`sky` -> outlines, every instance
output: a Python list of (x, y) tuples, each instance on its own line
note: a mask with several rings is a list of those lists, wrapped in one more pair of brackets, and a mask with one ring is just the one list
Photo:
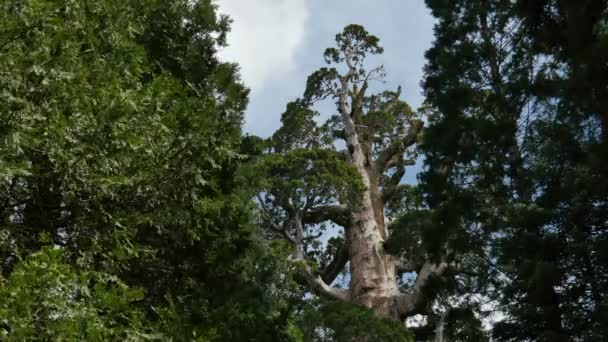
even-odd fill
[[(423, 0), (216, 0), (221, 14), (228, 14), (234, 21), (228, 39), (229, 46), (220, 52), (220, 57), (226, 61), (239, 62), (242, 79), (251, 90), (249, 105), (245, 115), (245, 133), (266, 137), (270, 135), (280, 126), (280, 117), (287, 103), (303, 95), (307, 76), (324, 65), (323, 52), (327, 47), (333, 46), (335, 34), (341, 31), (347, 24), (361, 24), (371, 33), (377, 36), (385, 50), (384, 54), (370, 62), (370, 67), (383, 64), (387, 73), (386, 84), (377, 84), (378, 89), (395, 89), (399, 85), (403, 86), (402, 99), (408, 102), (415, 109), (422, 103), (420, 84), (424, 62), (424, 53), (430, 46), (433, 36), (433, 19)], [(322, 118), (335, 114), (331, 102), (319, 108)]]

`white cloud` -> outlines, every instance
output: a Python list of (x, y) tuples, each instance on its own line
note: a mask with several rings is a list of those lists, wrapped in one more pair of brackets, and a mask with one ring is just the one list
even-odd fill
[(241, 73), (245, 84), (255, 90), (261, 88), (268, 81), (283, 77), (283, 74), (290, 72), (295, 66), (295, 53), (304, 41), (305, 33), (310, 11), (306, 5), (307, 0), (218, 0), (219, 12), (227, 14), (234, 20), (231, 31), (228, 36), (229, 46), (219, 53), (222, 60), (238, 62), (241, 67)]

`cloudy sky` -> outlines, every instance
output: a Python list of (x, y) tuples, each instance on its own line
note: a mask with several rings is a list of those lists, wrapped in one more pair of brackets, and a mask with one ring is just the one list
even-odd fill
[[(276, 130), (280, 123), (280, 116), (288, 102), (302, 95), (308, 75), (324, 64), (322, 54), (326, 47), (332, 46), (334, 37), (346, 25), (353, 23), (364, 25), (369, 32), (379, 37), (386, 53), (372, 62), (383, 64), (387, 72), (387, 84), (377, 86), (393, 88), (400, 84), (403, 89), (403, 99), (409, 102), (412, 107), (417, 108), (422, 100), (419, 84), (424, 63), (424, 53), (431, 45), (433, 20), (423, 0), (216, 0), (221, 12), (230, 15), (234, 21), (231, 32), (228, 38), (230, 46), (221, 52), (222, 58), (229, 61), (237, 61), (241, 67), (242, 78), (251, 89), (250, 104), (246, 114), (245, 130), (249, 133), (266, 137)], [(323, 116), (331, 115), (332, 106), (322, 106)]]

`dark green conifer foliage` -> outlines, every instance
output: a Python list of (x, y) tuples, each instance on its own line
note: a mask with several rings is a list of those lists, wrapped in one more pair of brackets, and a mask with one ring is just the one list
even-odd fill
[[(498, 341), (600, 341), (608, 338), (608, 285), (606, 252), (608, 240), (608, 175), (605, 92), (608, 87), (606, 75), (607, 10), (605, 1), (441, 1), (427, 0), (437, 20), (434, 45), (428, 52), (424, 86), (432, 116), (425, 137), (426, 169), (421, 178), (427, 203), (432, 210), (431, 224), (450, 230), (455, 249), (475, 254), (478, 260), (462, 290), (469, 293), (469, 304), (491, 300), (489, 307), (507, 316), (494, 326), (492, 334)], [(479, 295), (475, 301), (471, 291)]]

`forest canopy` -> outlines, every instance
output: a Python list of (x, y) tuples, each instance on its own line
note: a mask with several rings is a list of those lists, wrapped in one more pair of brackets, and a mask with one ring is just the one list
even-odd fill
[[(317, 59), (326, 65), (311, 72), (284, 107), (278, 130), (264, 138), (245, 133), (243, 124), (251, 90), (241, 79), (238, 62), (224, 62), (219, 52), (228, 45), (231, 20), (213, 0), (0, 0), (0, 340), (138, 341), (608, 341), (608, 9), (608, 2), (563, 0), (424, 1), (435, 20), (433, 41), (426, 53), (422, 84), (424, 103), (417, 109), (406, 102), (402, 86), (392, 88), (384, 82), (393, 71), (382, 66), (383, 39), (358, 23), (346, 25)], [(405, 183), (405, 174), (417, 173), (417, 182)]]

